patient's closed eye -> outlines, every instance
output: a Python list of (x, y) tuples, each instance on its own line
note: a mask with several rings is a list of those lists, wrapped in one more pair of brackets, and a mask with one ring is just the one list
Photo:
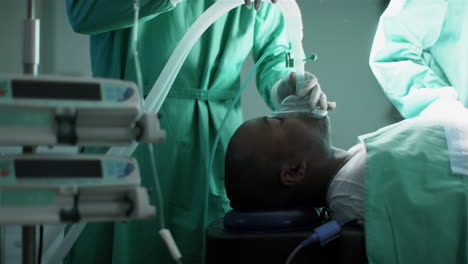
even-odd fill
[(280, 124), (282, 124), (284, 120), (284, 118), (276, 117), (271, 117), (267, 119), (271, 119), (278, 120), (280, 121)]

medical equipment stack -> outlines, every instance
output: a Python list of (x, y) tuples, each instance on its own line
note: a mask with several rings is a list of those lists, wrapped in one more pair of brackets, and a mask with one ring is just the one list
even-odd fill
[(0, 225), (23, 225), (67, 223), (82, 221), (115, 221), (147, 218), (155, 215), (155, 208), (149, 204), (149, 198), (145, 189), (141, 187), (138, 165), (133, 158), (107, 155), (50, 154), (34, 154), (35, 146), (79, 145), (84, 146), (104, 146), (129, 144), (136, 140), (147, 143), (157, 143), (164, 139), (164, 132), (160, 130), (157, 115), (148, 113), (141, 113), (138, 97), (138, 91), (133, 83), (113, 80), (83, 80), (60, 77), (28, 76), (0, 77), (0, 145), (19, 145), (24, 147), (31, 146), (21, 155), (1, 155), (0, 160)]
[(55, 76), (37, 76), (37, 68), (39, 61), (39, 21), (34, 18), (34, 0), (28, 0), (28, 17), (25, 24), (24, 67), (24, 75), (10, 75), (0, 76), (0, 146), (22, 146), (23, 154), (11, 155), (0, 154), (0, 225), (23, 225), (22, 263), (36, 263), (36, 225), (72, 223), (86, 221), (124, 221), (154, 217), (157, 211), (150, 203), (147, 190), (141, 186), (138, 164), (133, 158), (115, 155), (36, 153), (36, 148), (40, 146), (52, 147), (57, 146), (103, 147), (128, 145), (136, 141), (143, 143), (158, 143), (164, 140), (165, 132), (159, 128), (159, 119), (156, 113), (144, 112), (141, 107), (139, 93), (134, 83), (118, 80), (98, 79)]

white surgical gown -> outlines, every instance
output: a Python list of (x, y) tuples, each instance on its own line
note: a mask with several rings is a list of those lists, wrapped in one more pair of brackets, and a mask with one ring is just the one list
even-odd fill
[(371, 53), (370, 60), (371, 69), (388, 97), (405, 118), (418, 116), (428, 105), (442, 97), (455, 97), (467, 107), (468, 101), (468, 0), (392, 0), (385, 12), (381, 16)]

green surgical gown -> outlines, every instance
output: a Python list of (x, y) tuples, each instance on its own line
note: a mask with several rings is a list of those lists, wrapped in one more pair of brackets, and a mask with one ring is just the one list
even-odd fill
[[(365, 189), (365, 241), (368, 264), (468, 264), (468, 237), (466, 233), (468, 222), (468, 181), (466, 176), (452, 170), (454, 161), (463, 156), (455, 156), (452, 161), (448, 140), (457, 141), (457, 137), (450, 137), (445, 128), (455, 131), (462, 119), (442, 122), (436, 119), (415, 118), (406, 120), (360, 137), (364, 142), (367, 150)], [(465, 130), (460, 128), (462, 135)]]
[[(180, 71), (161, 110), (161, 125), (168, 135), (164, 143), (156, 145), (156, 161), (163, 194), (166, 225), (171, 231), (183, 255), (183, 263), (201, 263), (204, 255), (204, 208), (208, 205), (208, 223), (224, 215), (229, 206), (224, 187), (224, 155), (229, 139), (242, 120), (241, 106), (237, 104), (222, 132), (213, 167), (214, 172), (209, 185), (209, 205), (204, 202), (204, 185), (207, 177), (206, 166), (217, 130), (240, 86), (240, 73), (243, 62), (252, 50), (254, 61), (259, 59), (263, 54), (279, 45), (289, 46), (282, 15), (273, 4), (264, 4), (259, 12), (240, 6), (219, 19), (204, 34), (193, 48)], [(131, 49), (131, 29), (133, 18), (132, 0), (67, 0), (67, 10), (72, 27), (77, 33), (90, 34), (92, 72), (94, 76), (136, 81), (136, 77)], [(139, 263), (173, 263), (165, 246), (158, 235), (159, 221), (154, 219), (124, 223), (89, 223), (68, 255), (65, 263)], [(169, 1), (161, 0), (156, 1), (142, 0), (140, 14), (139, 47), (145, 93), (148, 93), (180, 39), (194, 22), (216, 0), (187, 0), (174, 7)], [(257, 87), (267, 103), (271, 106), (270, 89), (275, 82), (290, 72), (284, 66), (284, 54), (277, 53), (268, 57), (257, 70)], [(146, 147), (139, 146), (134, 155), (139, 161), (143, 185), (150, 189), (154, 186)], [(152, 191), (150, 199), (156, 205), (156, 196)]]
[(381, 16), (371, 53), (370, 60), (371, 69), (388, 97), (404, 117), (408, 118), (417, 116), (430, 104), (442, 96), (455, 96), (468, 108), (468, 5), (466, 0), (392, 0), (385, 12)]

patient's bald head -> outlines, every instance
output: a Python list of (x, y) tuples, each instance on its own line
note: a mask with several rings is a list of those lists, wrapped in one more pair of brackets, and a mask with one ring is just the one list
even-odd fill
[(235, 133), (231, 139), (227, 151), (225, 169), (225, 183), (228, 196), (234, 209), (240, 210), (281, 209), (299, 206), (320, 206), (325, 205), (326, 187), (330, 178), (334, 174), (336, 167), (334, 156), (334, 150), (331, 145), (329, 131), (329, 121), (327, 117), (319, 119), (302, 117), (274, 118), (262, 117), (245, 122)]

